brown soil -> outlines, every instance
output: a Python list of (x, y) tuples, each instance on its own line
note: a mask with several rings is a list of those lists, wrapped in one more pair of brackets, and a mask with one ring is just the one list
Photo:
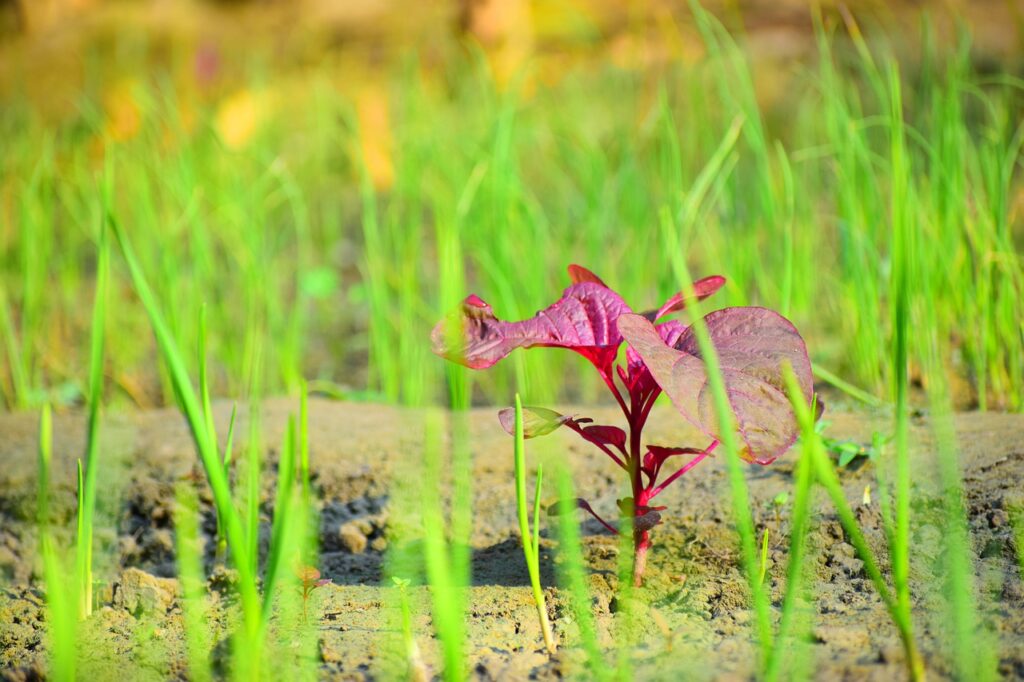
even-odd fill
[[(381, 586), (393, 506), (391, 479), (396, 472), (416, 471), (423, 449), (422, 412), (372, 405), (312, 401), (310, 415), (312, 462), (321, 515), (321, 572), (334, 583), (315, 592), (321, 679), (391, 679), (406, 665), (395, 653), (395, 589)], [(173, 526), (174, 486), (197, 467), (188, 432), (177, 412), (163, 410), (105, 417), (103, 435), (104, 471), (100, 485), (97, 574), (111, 582), (99, 592), (102, 606), (83, 628), (90, 644), (80, 664), (84, 679), (166, 679), (186, 676), (181, 610), (176, 592)], [(642, 679), (749, 679), (756, 659), (746, 585), (739, 568), (724, 461), (709, 459), (662, 495), (665, 522), (654, 530), (646, 584), (632, 613), (637, 643), (632, 648), (635, 677)], [(553, 678), (584, 673), (582, 654), (566, 645), (554, 658), (544, 652), (516, 531), (510, 439), (499, 427), (493, 410), (474, 410), (468, 422), (473, 452), (474, 522), (467, 652), (471, 672), (479, 679)], [(1024, 679), (1024, 593), (1008, 511), (1024, 503), (1024, 416), (965, 413), (957, 417), (982, 621), (997, 643), (1001, 674)], [(899, 679), (903, 663), (897, 635), (824, 495), (818, 493), (808, 556), (810, 637), (804, 645), (816, 679)], [(0, 415), (0, 679), (35, 679), (44, 674), (45, 641), (34, 523), (36, 415)], [(934, 450), (926, 420), (915, 421), (913, 552), (912, 581), (919, 638), (931, 679), (950, 677), (948, 649), (941, 640), (942, 611), (936, 604), (943, 532)], [(772, 506), (777, 495), (792, 489), (794, 452), (768, 468), (750, 468), (747, 476), (758, 529), (768, 528), (771, 544), (768, 577), (776, 616), (784, 586), (791, 504)], [(617, 594), (618, 542), (591, 520), (581, 526), (601, 643), (611, 646), (627, 619)], [(584, 444), (557, 433), (547, 443), (570, 462), (578, 491), (610, 517), (622, 482), (610, 464)], [(54, 483), (59, 526), (71, 532), (74, 460), (83, 447), (83, 418), (73, 415), (55, 419)], [(847, 494), (873, 547), (885, 556), (873, 463), (841, 472)], [(554, 579), (559, 542), (542, 520), (543, 575), (556, 636), (569, 645), (577, 636), (568, 605)], [(413, 626), (425, 670), (437, 673), (439, 656), (432, 634), (426, 586), (411, 586)], [(832, 414), (829, 436), (864, 441), (886, 424), (884, 416)], [(669, 407), (655, 412), (647, 436), (656, 443), (686, 442), (693, 435)], [(278, 443), (293, 402), (276, 399), (265, 404), (265, 442)], [(215, 639), (224, 640), (225, 573), (216, 568), (211, 579)], [(214, 528), (208, 495), (204, 501), (204, 533)], [(269, 513), (273, 478), (267, 477), (263, 514)], [(613, 419), (613, 412), (601, 407), (585, 414)], [(528, 452), (534, 460), (544, 447), (538, 439)], [(229, 406), (218, 405), (218, 416), (226, 423)], [(866, 485), (873, 492), (870, 504), (861, 502)], [(238, 432), (246, 434), (244, 414)]]

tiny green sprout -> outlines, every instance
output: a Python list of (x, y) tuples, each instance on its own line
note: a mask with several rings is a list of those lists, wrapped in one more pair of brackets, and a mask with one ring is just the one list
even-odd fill
[(772, 500), (770, 504), (774, 514), (776, 525), (780, 524), (780, 514), (782, 509), (789, 501), (789, 491), (783, 491), (776, 495)]
[(308, 602), (314, 590), (332, 582), (331, 579), (323, 579), (319, 570), (311, 566), (301, 566), (296, 569), (296, 575), (299, 579), (303, 602), (303, 622), (308, 622)]
[(865, 445), (854, 441), (823, 438), (823, 442), (828, 452), (837, 457), (837, 463), (840, 468), (847, 468), (855, 461), (863, 459), (873, 462), (877, 460), (883, 447), (892, 440), (892, 436), (887, 436), (876, 431), (872, 435), (871, 444)]
[(391, 580), (399, 591), (399, 598), (401, 617), (402, 635), (408, 666), (408, 679), (414, 680), (427, 679), (426, 671), (421, 659), (419, 649), (413, 636), (412, 627), (412, 618), (407, 589), (411, 583), (410, 579), (392, 576)]

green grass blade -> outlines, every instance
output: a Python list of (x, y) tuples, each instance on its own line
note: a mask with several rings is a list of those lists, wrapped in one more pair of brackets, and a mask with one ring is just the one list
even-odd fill
[(202, 561), (201, 539), (199, 529), (198, 497), (194, 490), (182, 484), (176, 487), (176, 512), (175, 516), (176, 558), (182, 595), (182, 606), (188, 663), (189, 679), (204, 682), (211, 680), (209, 623), (207, 619), (206, 592)]
[(277, 491), (269, 546), (264, 578), (263, 619), (265, 625), (269, 618), (278, 576), (282, 568), (284, 556), (285, 534), (288, 529), (292, 512), (295, 477), (296, 445), (296, 423), (294, 417), (289, 417), (285, 438), (278, 465)]
[(466, 678), (464, 649), (465, 643), (464, 605), (465, 601), (464, 585), (458, 583), (453, 574), (453, 560), (447, 545), (444, 519), (440, 497), (442, 456), (441, 441), (442, 429), (438, 415), (431, 415), (426, 424), (424, 462), (424, 484), (422, 490), (422, 512), (424, 531), (424, 557), (427, 577), (429, 582), (435, 630), (440, 641), (444, 666), (443, 677), (448, 682), (457, 682)]
[(787, 568), (786, 589), (782, 600), (781, 611), (775, 646), (765, 672), (765, 679), (770, 680), (779, 679), (783, 664), (783, 655), (792, 649), (804, 633), (793, 633), (797, 623), (798, 601), (805, 591), (804, 578), (812, 492), (815, 476), (814, 464), (816, 457), (824, 457), (824, 453), (814, 453), (814, 448), (821, 449), (821, 441), (815, 430), (813, 415), (817, 409), (806, 409), (805, 397), (790, 367), (784, 369), (787, 386), (787, 391), (791, 404), (800, 403), (804, 410), (794, 407), (800, 425), (802, 437), (800, 457), (795, 470), (795, 491), (789, 537), (789, 558)]
[(5, 386), (6, 403), (13, 408), (26, 406), (29, 398), (29, 383), (18, 337), (12, 318), (7, 298), (4, 290), (0, 287), (0, 335), (2, 335), (6, 354), (11, 386), (9, 392)]
[(226, 478), (230, 481), (230, 476), (232, 460), (237, 413), (237, 402), (232, 403), (232, 409), (230, 417), (223, 457), (223, 466)]
[(50, 487), (52, 455), (52, 416), (49, 404), (44, 404), (40, 417), (38, 459), (37, 513), (40, 551), (44, 573), (46, 608), (46, 625), (49, 636), (49, 653), (50, 676), (59, 682), (74, 682), (76, 673), (76, 581), (67, 579), (69, 566), (59, 557), (50, 523)]
[(239, 573), (239, 589), (248, 628), (251, 634), (258, 625), (259, 601), (253, 568), (247, 559), (245, 550), (248, 545), (239, 519), (234, 507), (229, 486), (218, 453), (214, 435), (208, 428), (202, 404), (193, 387), (182, 355), (137, 260), (129, 242), (121, 229), (110, 215), (110, 225), (120, 246), (137, 292), (147, 312), (163, 358), (171, 375), (183, 411), (186, 417), (210, 486), (218, 513), (225, 521), (228, 544)]
[(769, 532), (767, 528), (765, 528), (762, 534), (762, 540), (760, 554), (759, 573), (758, 582), (763, 585), (767, 572), (768, 553), (769, 543)]
[[(539, 557), (539, 534), (532, 534), (529, 525), (526, 489), (525, 439), (523, 429), (523, 419), (521, 399), (517, 392), (515, 399), (514, 463), (516, 492), (516, 505), (522, 546), (542, 632), (548, 652), (554, 654), (556, 649), (547, 612), (546, 602), (540, 580)], [(535, 533), (539, 533), (540, 476), (538, 476), (534, 505), (534, 513)]]
[(538, 462), (533, 509), (533, 554), (539, 560), (540, 552), (539, 548), (540, 530), (540, 519), (541, 501), (543, 477), (543, 464)]
[(855, 399), (872, 407), (880, 407), (886, 404), (884, 401), (871, 394), (864, 390), (857, 387), (828, 370), (814, 363), (813, 370), (814, 375), (823, 381), (836, 388)]
[(587, 584), (586, 571), (577, 515), (576, 495), (569, 472), (562, 464), (556, 471), (556, 482), (558, 497), (558, 512), (559, 562), (556, 566), (561, 584), (566, 591), (571, 610), (579, 632), (580, 644), (586, 653), (589, 672), (593, 679), (604, 680), (609, 678), (611, 670), (605, 660), (598, 642), (596, 624), (592, 610), (592, 596)]
[(87, 433), (84, 482), (79, 486), (81, 507), (76, 549), (80, 602), (79, 614), (81, 618), (91, 616), (93, 601), (93, 529), (96, 499), (96, 489), (99, 472), (99, 452), (100, 412), (103, 396), (104, 363), (106, 340), (105, 330), (107, 315), (106, 311), (109, 283), (109, 241), (105, 227), (101, 226), (97, 270), (97, 278), (92, 319)]
[[(701, 315), (701, 305), (688, 305), (686, 311), (705, 363), (717, 419), (721, 425), (719, 429), (728, 467), (734, 519), (740, 539), (742, 561), (750, 589), (755, 613), (758, 640), (761, 651), (761, 669), (767, 665), (772, 647), (772, 635), (767, 595), (759, 580), (755, 530), (735, 432), (732, 412), (719, 367), (717, 354)], [(737, 117), (693, 185), (686, 197), (681, 215), (679, 231), (686, 236), (691, 233), (709, 188), (721, 179), (725, 163), (743, 127), (743, 118)], [(670, 215), (663, 209), (660, 222), (662, 242), (680, 290), (689, 298), (694, 299), (692, 282), (679, 237)]]

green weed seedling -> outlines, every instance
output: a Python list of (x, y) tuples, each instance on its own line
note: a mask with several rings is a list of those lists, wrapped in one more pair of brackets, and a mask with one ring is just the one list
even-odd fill
[(523, 410), (519, 394), (515, 395), (514, 455), (517, 515), (519, 523), (522, 546), (545, 645), (550, 653), (554, 654), (557, 649), (548, 615), (544, 593), (540, 580), (539, 528), (540, 516), (540, 506), (543, 470), (542, 465), (538, 465), (533, 506), (533, 533), (530, 529), (526, 492), (525, 440), (523, 422)]

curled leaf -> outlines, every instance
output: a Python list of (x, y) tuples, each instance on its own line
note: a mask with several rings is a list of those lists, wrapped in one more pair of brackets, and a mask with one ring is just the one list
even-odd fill
[[(523, 407), (523, 424), (524, 438), (531, 438), (546, 435), (573, 419), (572, 417), (563, 415), (553, 410), (539, 407)], [(515, 408), (506, 408), (499, 411), (499, 420), (503, 428), (511, 435), (515, 436)]]
[[(799, 429), (785, 392), (782, 371), (783, 363), (790, 363), (809, 405), (812, 398), (813, 388), (810, 363), (803, 340), (790, 322), (773, 311), (755, 307), (739, 307), (720, 310), (707, 315), (704, 320), (718, 356), (720, 368), (739, 433), (745, 445), (742, 456), (752, 462), (768, 464), (784, 452), (795, 442)], [(703, 358), (692, 330), (688, 328), (682, 332), (673, 347), (667, 345), (658, 330), (643, 316), (628, 314), (618, 319), (619, 330), (682, 415), (711, 437), (719, 438), (717, 422)]]

